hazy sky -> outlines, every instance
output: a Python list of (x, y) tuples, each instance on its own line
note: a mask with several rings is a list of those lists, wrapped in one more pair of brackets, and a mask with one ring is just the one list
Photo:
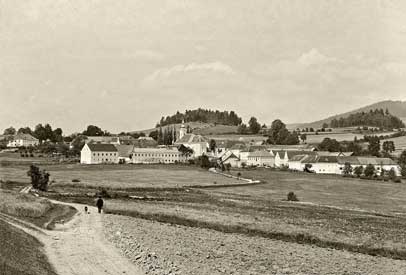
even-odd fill
[(287, 122), (307, 122), (386, 99), (406, 100), (406, 1), (338, 1), (204, 0), (199, 1), (155, 0), (0, 0), (0, 133), (7, 126), (34, 126), (38, 123), (49, 123), (55, 127), (62, 127), (66, 132), (81, 131), (89, 124), (95, 124), (110, 131), (135, 130), (152, 127), (164, 115), (199, 107), (227, 110), (234, 110), (246, 120), (255, 115), (261, 122), (269, 123), (278, 117)]

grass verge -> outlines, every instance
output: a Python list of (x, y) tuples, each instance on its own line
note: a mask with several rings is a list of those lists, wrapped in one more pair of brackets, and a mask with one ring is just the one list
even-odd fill
[(22, 275), (56, 275), (56, 273), (48, 261), (43, 251), (42, 245), (38, 240), (19, 229), (15, 228), (4, 221), (0, 220), (0, 274), (5, 275), (13, 275), (17, 274)]

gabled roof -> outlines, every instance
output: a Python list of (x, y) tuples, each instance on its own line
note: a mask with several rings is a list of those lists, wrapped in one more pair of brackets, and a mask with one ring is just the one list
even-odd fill
[(265, 150), (259, 150), (261, 151), (257, 151), (251, 152), (249, 153), (248, 157), (266, 157), (270, 158), (274, 156), (269, 152)]
[(305, 159), (301, 161), (304, 163), (338, 163), (338, 157), (334, 156), (322, 156), (314, 155), (313, 156), (309, 156)]
[(233, 153), (232, 153), (228, 155), (223, 159), (222, 160), (223, 162), (229, 159), (235, 159), (239, 160), (239, 158)]
[(307, 155), (295, 155), (297, 156), (293, 156), (289, 161), (293, 162), (294, 161), (300, 162), (309, 156)]
[(273, 153), (276, 157), (276, 153), (277, 155), (278, 153), (280, 158), (284, 158), (285, 156), (286, 153), (287, 155), (289, 160), (295, 156), (300, 155), (316, 155), (317, 153), (316, 151), (312, 151), (294, 150), (272, 150)]
[(366, 165), (370, 164), (375, 165), (398, 165), (392, 159), (388, 158), (368, 157), (338, 157), (338, 163), (341, 164), (349, 163), (352, 165)]
[(87, 145), (92, 152), (116, 152), (118, 151), (116, 147), (112, 144), (93, 143), (88, 143)]
[(16, 134), (15, 136), (14, 134), (13, 140), (19, 140), (19, 139), (23, 140), (34, 141), (38, 141), (38, 139), (37, 139), (31, 135), (29, 134)]
[(134, 149), (134, 145), (114, 145), (117, 149), (119, 157), (125, 157), (127, 158), (132, 153)]

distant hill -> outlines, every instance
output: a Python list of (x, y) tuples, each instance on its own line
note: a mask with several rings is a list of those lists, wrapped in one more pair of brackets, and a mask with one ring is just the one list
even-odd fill
[(333, 119), (337, 119), (344, 118), (350, 115), (350, 114), (354, 114), (360, 112), (367, 112), (370, 110), (381, 109), (385, 110), (388, 109), (391, 114), (402, 119), (406, 124), (406, 101), (396, 101), (386, 100), (388, 101), (383, 101), (357, 109), (344, 113), (336, 115), (317, 121), (309, 123), (301, 123), (289, 124), (287, 127), (291, 129), (311, 127), (316, 128), (321, 128), (324, 123), (330, 123)]
[[(236, 134), (237, 132), (237, 126), (226, 125), (209, 123), (197, 122), (186, 122), (185, 125), (186, 127), (189, 126), (192, 132), (192, 133), (196, 134), (205, 135), (213, 135), (232, 134)], [(181, 122), (176, 124), (172, 124), (164, 126), (162, 128), (163, 132), (166, 128), (170, 129), (173, 129), (173, 126), (178, 132), (181, 126)], [(150, 128), (152, 129), (148, 129), (137, 131), (133, 131), (133, 133), (144, 133), (148, 136), (151, 132), (156, 130), (160, 128)]]

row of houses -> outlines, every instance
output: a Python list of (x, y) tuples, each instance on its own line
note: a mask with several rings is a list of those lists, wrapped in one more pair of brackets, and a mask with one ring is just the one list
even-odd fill
[(344, 166), (348, 163), (354, 168), (361, 165), (364, 168), (369, 165), (373, 165), (375, 169), (378, 173), (383, 170), (387, 171), (394, 169), (397, 175), (400, 175), (400, 167), (391, 158), (365, 157), (358, 157), (352, 156), (352, 152), (333, 152), (317, 151), (311, 148), (300, 150), (292, 150), (288, 147), (284, 151), (279, 148), (275, 149), (271, 147), (263, 148), (253, 147), (255, 148), (236, 148), (228, 150), (220, 157), (220, 162), (224, 164), (228, 164), (233, 167), (252, 166), (275, 167), (285, 167), (291, 170), (300, 171), (306, 170), (312, 172), (323, 174), (343, 174)]

